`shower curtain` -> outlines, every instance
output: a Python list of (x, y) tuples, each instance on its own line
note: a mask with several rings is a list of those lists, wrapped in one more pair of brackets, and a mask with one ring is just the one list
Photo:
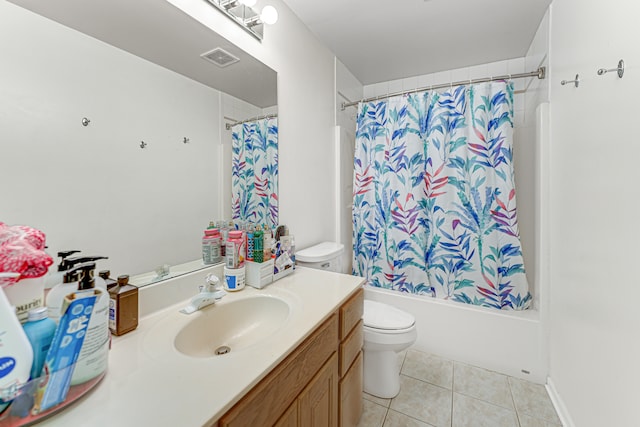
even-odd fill
[(353, 273), (365, 277), (370, 285), (402, 292), (425, 295), (486, 307), (520, 310), (528, 308), (531, 302), (523, 262), (517, 221), (512, 150), (513, 122), (513, 84), (501, 81), (452, 88), (442, 94), (432, 91), (394, 97), (385, 100), (359, 104), (355, 155), (353, 216), (354, 248)]
[(277, 118), (273, 117), (235, 125), (232, 128), (232, 219), (246, 221), (255, 224), (267, 224), (271, 229), (275, 229), (278, 224), (278, 129)]

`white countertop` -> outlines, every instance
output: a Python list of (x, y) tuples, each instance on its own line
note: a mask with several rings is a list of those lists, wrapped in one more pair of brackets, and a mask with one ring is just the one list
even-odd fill
[[(86, 396), (58, 414), (44, 420), (40, 425), (55, 426), (141, 426), (145, 425), (186, 427), (208, 425), (216, 421), (293, 350), (361, 285), (363, 278), (298, 267), (295, 273), (259, 290), (247, 287), (243, 291), (228, 294), (221, 300), (202, 310), (216, 310), (217, 306), (254, 295), (269, 295), (293, 302), (292, 309), (284, 327), (268, 339), (247, 348), (226, 355), (207, 358), (197, 358), (184, 355), (176, 350), (173, 342), (176, 332), (199, 313), (185, 315), (177, 312), (188, 303), (188, 298), (173, 305), (147, 315), (140, 320), (139, 328), (121, 337), (114, 337), (109, 357), (109, 369), (104, 379)], [(170, 292), (171, 279), (162, 285)], [(142, 288), (140, 296), (142, 309), (145, 293)], [(197, 290), (198, 280), (191, 286)], [(182, 285), (189, 278), (181, 277)]]

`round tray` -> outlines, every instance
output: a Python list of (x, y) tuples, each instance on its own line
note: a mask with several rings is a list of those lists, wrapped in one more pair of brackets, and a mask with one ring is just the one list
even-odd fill
[[(46, 418), (63, 410), (92, 390), (106, 375), (106, 371), (96, 377), (84, 383), (72, 386), (70, 386), (65, 400), (57, 405), (45, 411), (34, 414), (33, 402), (37, 401), (37, 395), (41, 389), (41, 384), (46, 383), (47, 377), (36, 378), (21, 386), (17, 392), (14, 400), (4, 411), (0, 416), (0, 427), (14, 427), (31, 425), (39, 422)], [(17, 411), (13, 406), (20, 399), (28, 401), (27, 406), (32, 406), (28, 410), (24, 407), (21, 411)], [(18, 415), (17, 412), (24, 412)], [(20, 415), (26, 415), (21, 417)]]

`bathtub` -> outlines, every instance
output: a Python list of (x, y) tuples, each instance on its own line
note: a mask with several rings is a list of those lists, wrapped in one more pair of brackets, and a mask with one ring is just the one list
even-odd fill
[(366, 299), (377, 301), (392, 305), (412, 314), (416, 320), (418, 338), (412, 348), (456, 361), (476, 366), (542, 384), (546, 382), (547, 372), (546, 351), (544, 347), (543, 330), (538, 310), (512, 311), (501, 311), (422, 296), (407, 294), (364, 285)]

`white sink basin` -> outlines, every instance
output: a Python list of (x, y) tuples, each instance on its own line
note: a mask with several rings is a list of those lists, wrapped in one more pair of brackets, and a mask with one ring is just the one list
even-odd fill
[(287, 319), (291, 310), (287, 302), (279, 298), (268, 295), (255, 295), (250, 297), (207, 307), (201, 311), (193, 314), (194, 318), (181, 328), (174, 340), (175, 349), (188, 356), (204, 358), (215, 357), (241, 350), (267, 339), (282, 327)]

